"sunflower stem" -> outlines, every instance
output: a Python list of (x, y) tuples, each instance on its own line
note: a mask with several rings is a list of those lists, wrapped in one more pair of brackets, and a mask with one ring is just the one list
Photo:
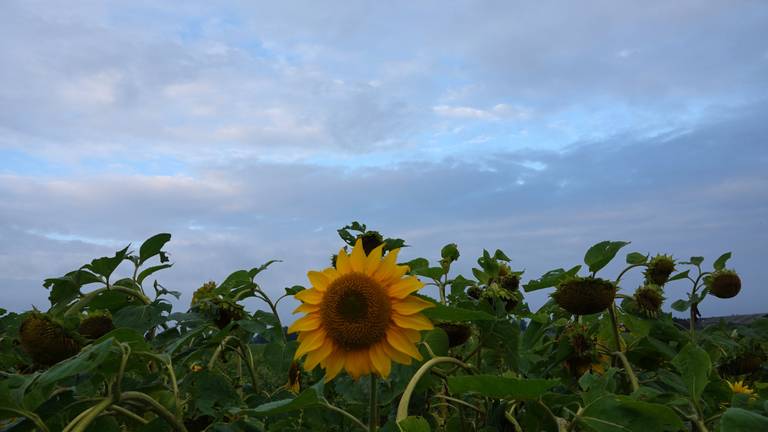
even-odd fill
[(452, 363), (471, 371), (471, 367), (467, 364), (453, 357), (447, 357), (436, 357), (428, 361), (421, 366), (410, 380), (405, 389), (398, 405), (396, 419), (397, 424), (408, 416), (408, 408), (411, 396), (416, 386), (420, 380), (431, 368), (440, 363)]
[(624, 351), (622, 346), (620, 333), (619, 332), (619, 327), (618, 320), (616, 314), (616, 309), (615, 304), (612, 303), (608, 308), (610, 317), (611, 318), (614, 340), (616, 347), (616, 351), (620, 352)]
[(378, 428), (379, 416), (378, 412), (377, 389), (378, 380), (375, 373), (370, 373), (370, 396), (369, 419), (369, 426), (368, 428), (369, 432), (375, 432)]

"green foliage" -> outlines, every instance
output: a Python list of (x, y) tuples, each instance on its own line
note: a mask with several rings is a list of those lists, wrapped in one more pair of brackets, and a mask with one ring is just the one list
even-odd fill
[[(418, 348), (423, 360), (405, 364), (392, 363), (390, 376), (375, 382), (378, 416), (372, 421), (384, 431), (536, 430), (541, 431), (583, 430), (596, 432), (706, 430), (723, 432), (768, 429), (768, 320), (759, 320), (745, 326), (680, 327), (667, 312), (651, 318), (633, 313), (629, 295), (602, 312), (576, 318), (551, 301), (532, 311), (523, 293), (553, 288), (578, 276), (582, 265), (556, 268), (535, 279), (522, 280), (524, 274), (515, 263), (523, 251), (482, 250), (470, 277), (453, 274), (452, 267), (463, 258), (456, 243), (447, 243), (431, 260), (419, 257), (407, 262), (411, 274), (438, 288), (439, 300), (416, 294), (435, 305), (421, 312), (437, 326), (422, 332)], [(43, 313), (60, 334), (77, 341), (81, 352), (48, 367), (36, 364), (20, 342), (20, 327), (28, 313), (13, 313), (0, 308), (0, 429), (7, 431), (51, 430), (86, 431), (263, 431), (362, 430), (369, 424), (371, 387), (367, 376), (356, 382), (343, 373), (326, 384), (321, 366), (309, 371), (299, 369), (297, 383), (288, 381), (298, 343), (286, 334), (278, 303), (305, 290), (306, 281), (289, 281), (274, 301), (261, 286), (258, 277), (278, 260), (231, 272), (222, 282), (205, 285), (189, 309), (175, 312), (167, 296), (177, 296), (154, 279), (173, 266), (165, 249), (172, 236), (163, 232), (144, 241), (136, 252), (127, 247), (44, 282), (52, 307)], [(708, 294), (703, 256), (677, 263), (688, 267), (671, 276), (663, 289), (667, 298), (688, 291), (686, 298), (672, 298), (665, 308), (696, 315), (701, 301), (720, 301)], [(629, 242), (604, 240), (588, 249), (583, 261), (591, 274), (603, 270)], [(385, 242), (385, 252), (406, 245), (402, 239), (387, 238), (355, 221), (337, 231), (345, 245), (351, 246), (362, 236)], [(116, 328), (95, 340), (77, 334), (81, 320), (92, 314), (108, 314)], [(604, 280), (620, 285), (625, 271), (648, 268), (650, 254), (627, 253), (625, 270)], [(713, 260), (713, 271), (724, 271), (732, 254), (728, 252)], [(246, 308), (245, 299), (258, 302), (262, 309)], [(619, 287), (619, 296), (635, 287)]]

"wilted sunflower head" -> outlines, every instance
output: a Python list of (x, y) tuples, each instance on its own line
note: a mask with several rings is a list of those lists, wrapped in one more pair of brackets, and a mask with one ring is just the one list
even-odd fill
[(600, 278), (575, 276), (565, 280), (558, 285), (555, 292), (550, 295), (560, 307), (573, 314), (578, 315), (586, 315), (598, 313), (607, 309), (614, 300), (616, 292), (616, 286), (611, 282)]
[(97, 339), (115, 329), (111, 315), (108, 311), (98, 311), (96, 312), (92, 312), (81, 321), (78, 330), (79, 334), (88, 339)]
[(741, 286), (741, 279), (735, 271), (728, 269), (722, 269), (714, 272), (705, 278), (705, 283), (708, 288), (710, 293), (719, 298), (724, 299), (735, 297), (740, 292)]
[(300, 391), (301, 386), (300, 385), (301, 371), (298, 362), (292, 361), (289, 368), (288, 375), (288, 382), (286, 388), (297, 395)]
[(466, 292), (467, 296), (473, 299), (478, 300), (481, 298), (483, 291), (479, 286), (473, 285), (468, 288)]
[(574, 354), (578, 356), (584, 356), (595, 350), (595, 337), (590, 334), (587, 326), (582, 324), (571, 324), (564, 329), (563, 336), (566, 340), (572, 349)]
[(504, 302), (505, 310), (510, 313), (519, 304), (522, 299), (522, 295), (517, 291), (511, 291), (504, 288), (497, 283), (493, 282), (487, 286), (487, 287), (481, 294), (481, 298), (484, 298), (493, 306), (496, 300), (500, 300)]
[(449, 344), (449, 348), (451, 348), (462, 345), (468, 340), (472, 333), (470, 326), (464, 324), (450, 323), (440, 323), (435, 325), (445, 331), (448, 337)]
[(665, 255), (655, 255), (648, 263), (644, 273), (645, 279), (648, 284), (653, 284), (661, 286), (667, 282), (670, 276), (675, 270), (675, 261), (671, 256)]
[(415, 344), (421, 340), (421, 330), (430, 330), (434, 325), (420, 312), (435, 305), (412, 294), (424, 286), (415, 276), (406, 276), (409, 267), (396, 264), (399, 248), (383, 256), (383, 243), (367, 255), (359, 238), (349, 255), (342, 247), (338, 254), (336, 268), (308, 272), (311, 288), (299, 292), (294, 296), (303, 303), (294, 312), (307, 313), (289, 326), (288, 333), (299, 333), (295, 360), (304, 357), (304, 369), (310, 371), (319, 365), (325, 369), (327, 381), (332, 380), (343, 368), (355, 379), (373, 372), (384, 378), (389, 375), (392, 361), (410, 365), (412, 357), (421, 361), (421, 356)]
[(20, 342), (22, 347), (30, 356), (35, 363), (44, 366), (50, 366), (75, 355), (80, 351), (80, 345), (76, 340), (69, 336), (63, 327), (51, 319), (48, 315), (37, 312), (31, 312), (22, 322), (19, 331)]
[(633, 295), (634, 300), (639, 312), (643, 315), (649, 318), (657, 318), (661, 311), (661, 307), (665, 299), (662, 290), (658, 285), (652, 284), (647, 284), (638, 288)]
[(368, 255), (377, 247), (384, 243), (384, 238), (379, 232), (375, 231), (367, 231), (364, 233), (357, 237), (362, 240), (362, 246), (366, 255)]

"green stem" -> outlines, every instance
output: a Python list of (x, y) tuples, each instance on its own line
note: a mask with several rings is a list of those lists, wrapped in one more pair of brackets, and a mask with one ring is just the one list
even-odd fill
[(615, 304), (611, 303), (608, 309), (612, 324), (612, 328), (614, 339), (616, 351), (622, 352), (624, 351), (622, 346), (620, 332), (619, 334), (619, 329), (618, 320), (616, 315), (616, 311)]
[(467, 402), (460, 399), (440, 394), (437, 394), (433, 397), (442, 399), (456, 403), (462, 405), (471, 409), (481, 414), (485, 414), (485, 412), (480, 408)]
[(78, 312), (96, 298), (101, 293), (109, 291), (114, 291), (126, 294), (134, 297), (142, 301), (146, 305), (151, 304), (151, 300), (141, 292), (124, 287), (118, 286), (108, 286), (106, 287), (97, 289), (83, 296), (75, 303), (66, 310), (65, 315), (69, 315)]
[(623, 365), (629, 379), (633, 392), (637, 391), (639, 388), (639, 383), (637, 378), (631, 365), (626, 356), (623, 352), (618, 351), (614, 353), (621, 361)]
[(112, 405), (109, 409), (117, 413), (125, 416), (133, 420), (145, 425), (149, 423), (149, 421), (127, 409), (122, 407), (118, 405)]
[(38, 429), (43, 432), (49, 432), (49, 430), (45, 424), (39, 416), (34, 413), (29, 411), (11, 408), (5, 407), (0, 407), (0, 410), (10, 412), (24, 417), (33, 422)]
[(397, 411), (396, 420), (398, 423), (408, 416), (408, 406), (413, 392), (420, 379), (434, 366), (441, 363), (452, 363), (458, 365), (467, 370), (471, 370), (471, 367), (465, 363), (452, 357), (435, 357), (422, 365), (417, 371), (408, 383), (399, 403)]
[(626, 272), (633, 268), (643, 266), (647, 266), (646, 262), (641, 264), (634, 264), (627, 267), (621, 272), (615, 281), (615, 283), (618, 287), (618, 284), (621, 279)]
[(277, 311), (276, 306), (262, 290), (258, 288), (258, 292), (262, 295), (257, 296), (267, 303), (271, 310), (277, 321), (281, 336), (284, 344), (287, 343), (286, 335), (283, 329), (282, 323), (279, 316)]
[(128, 400), (138, 400), (144, 403), (153, 411), (169, 423), (177, 431), (184, 432), (188, 432), (183, 423), (158, 402), (144, 393), (132, 391), (128, 391), (121, 394), (121, 399)]
[(225, 337), (222, 341), (217, 347), (208, 363), (208, 370), (212, 370), (216, 362), (229, 341), (233, 339), (239, 339), (235, 336), (230, 335)]
[(374, 432), (378, 429), (379, 417), (378, 411), (377, 390), (377, 385), (378, 381), (375, 373), (370, 373), (370, 394), (369, 417), (369, 424), (368, 428), (369, 432)]
[[(67, 426), (64, 431), (81, 432), (85, 431), (90, 424), (95, 420), (98, 415), (109, 407), (113, 402), (112, 398), (104, 398), (101, 402), (85, 411), (77, 418)], [(74, 421), (78, 422), (72, 427), (70, 427)]]
[(252, 384), (252, 391), (256, 391), (258, 387), (258, 381), (255, 368), (255, 364), (254, 360), (253, 355), (248, 344), (239, 339), (238, 340), (243, 356), (246, 360), (247, 369), (248, 369)]
[(356, 417), (350, 413), (325, 401), (324, 402), (323, 407), (336, 412), (348, 418), (363, 429), (363, 430), (368, 431), (368, 427), (361, 421)]

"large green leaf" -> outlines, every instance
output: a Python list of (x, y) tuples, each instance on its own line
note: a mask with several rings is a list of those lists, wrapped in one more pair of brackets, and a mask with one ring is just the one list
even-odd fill
[(689, 343), (684, 347), (672, 361), (673, 364), (681, 375), (691, 398), (698, 400), (707, 384), (711, 368), (711, 361), (707, 352), (694, 343)]
[(87, 264), (83, 267), (97, 274), (109, 279), (109, 277), (122, 262), (126, 257), (128, 250), (130, 246), (126, 246), (123, 250), (117, 251), (114, 257), (103, 257), (95, 259), (89, 264)]
[(763, 416), (756, 413), (739, 408), (730, 408), (722, 415), (720, 430), (721, 432), (764, 431), (768, 431), (768, 417)]
[(455, 394), (460, 394), (470, 392), (478, 393), (490, 397), (508, 399), (535, 399), (541, 396), (549, 389), (559, 384), (559, 380), (535, 379), (522, 379), (508, 378), (495, 375), (474, 375), (470, 376), (452, 376), (448, 377), (448, 385), (451, 392)]
[(34, 385), (45, 386), (75, 375), (89, 371), (97, 367), (108, 358), (110, 351), (114, 344), (113, 339), (110, 338), (86, 347), (76, 356), (68, 359), (55, 365), (39, 376)]
[(408, 416), (399, 422), (398, 426), (401, 432), (430, 432), (431, 430), (430, 426), (426, 419), (420, 416)]
[(560, 268), (549, 271), (536, 280), (532, 280), (523, 286), (525, 292), (530, 292), (555, 286), (565, 279), (574, 275), (581, 269), (581, 265), (577, 265), (566, 271), (562, 268)]
[(732, 256), (731, 252), (727, 252), (722, 255), (716, 259), (716, 260), (713, 264), (713, 268), (716, 270), (722, 270), (724, 269), (727, 262), (731, 257)]
[(586, 429), (601, 432), (625, 432), (630, 431), (647, 432), (680, 431), (684, 426), (677, 414), (671, 409), (664, 405), (639, 401), (625, 396), (609, 395), (599, 399), (587, 406), (577, 418), (577, 423)]
[(585, 264), (589, 267), (589, 271), (596, 272), (606, 266), (616, 255), (619, 250), (631, 242), (619, 241), (603, 241), (592, 246), (586, 253), (584, 259)]
[(317, 389), (313, 386), (305, 390), (295, 398), (291, 399), (284, 399), (263, 404), (253, 409), (247, 411), (247, 413), (256, 416), (263, 416), (279, 414), (289, 412), (320, 405), (323, 402)]
[[(139, 252), (139, 266), (150, 258), (161, 253), (163, 247), (171, 238), (171, 234), (167, 233), (161, 233), (147, 239), (141, 246)], [(161, 261), (163, 261), (162, 257), (161, 255)]]

